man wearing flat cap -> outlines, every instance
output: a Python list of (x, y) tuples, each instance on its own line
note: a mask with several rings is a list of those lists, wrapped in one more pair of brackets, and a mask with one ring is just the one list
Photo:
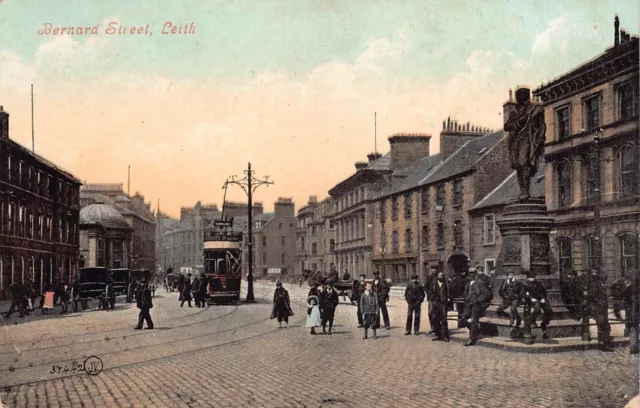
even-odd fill
[(415, 336), (419, 334), (421, 311), (421, 305), (425, 297), (425, 293), (423, 288), (418, 279), (418, 275), (414, 274), (411, 278), (412, 280), (406, 287), (404, 296), (408, 306), (407, 318), (405, 335), (411, 335), (412, 321), (413, 319), (413, 327)]
[(461, 319), (464, 324), (469, 328), (469, 339), (464, 346), (471, 346), (476, 344), (479, 337), (480, 331), (479, 320), (482, 316), (486, 308), (487, 300), (491, 294), (485, 284), (478, 278), (476, 268), (470, 268), (468, 272), (469, 276), (469, 280), (466, 285), (464, 291), (464, 298), (465, 302), (463, 315)]
[(373, 290), (376, 294), (378, 298), (379, 309), (380, 309), (383, 319), (386, 330), (390, 330), (390, 321), (388, 312), (386, 304), (388, 302), (390, 289), (386, 282), (380, 278), (378, 270), (374, 272)]

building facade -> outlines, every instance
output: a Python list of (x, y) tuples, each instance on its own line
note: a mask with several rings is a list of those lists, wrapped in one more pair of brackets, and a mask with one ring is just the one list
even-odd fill
[(114, 206), (104, 203), (95, 203), (83, 207), (80, 212), (80, 252), (82, 256), (82, 262), (81, 267), (105, 267), (109, 269), (118, 268), (131, 268), (131, 258), (130, 254), (133, 229), (121, 214)]
[(638, 268), (639, 264), (640, 199), (638, 111), (638, 45), (638, 38), (619, 30), (619, 22), (616, 16), (614, 45), (595, 58), (534, 91), (534, 95), (543, 103), (547, 128), (545, 149), (546, 204), (549, 214), (555, 218), (554, 228), (551, 232), (551, 246), (559, 265), (559, 273), (564, 276), (573, 270), (600, 269), (610, 280)]
[(334, 201), (329, 197), (319, 203), (316, 196), (311, 196), (306, 206), (299, 210), (297, 220), (297, 226), (296, 234), (297, 238), (296, 267), (296, 274), (302, 274), (303, 270), (321, 271), (325, 273), (336, 267), (334, 254), (335, 250), (335, 229), (331, 220), (335, 206)]
[(72, 280), (77, 272), (79, 257), (79, 189), (81, 182), (72, 175), (62, 170), (55, 165), (18, 144), (9, 138), (9, 114), (0, 106), (0, 296), (7, 298), (10, 284), (15, 283), (35, 282), (36, 288), (41, 289), (45, 283), (56, 284)]
[(391, 159), (390, 155), (369, 154), (367, 162), (359, 162), (355, 163), (356, 173), (332, 188), (329, 193), (334, 202), (334, 212), (330, 219), (335, 229), (335, 260), (340, 276), (347, 270), (352, 277), (362, 274), (372, 278), (371, 256), (373, 244), (373, 230), (368, 226), (372, 224), (373, 212), (373, 199), (375, 194), (386, 182), (385, 176), (391, 174)]
[(145, 269), (151, 271), (156, 271), (155, 252), (156, 248), (155, 241), (156, 230), (155, 217), (151, 209), (151, 204), (144, 201), (144, 197), (137, 191), (132, 197), (124, 192), (122, 183), (118, 184), (86, 184), (81, 187), (80, 198), (82, 208), (92, 204), (110, 204), (118, 210), (132, 229), (132, 234), (129, 252), (130, 259), (128, 263), (132, 269)]
[[(295, 274), (296, 254), (296, 231), (297, 221), (295, 215), (295, 205), (291, 198), (280, 197), (274, 204), (274, 213), (256, 216), (253, 222), (253, 272), (255, 277), (272, 275), (277, 276)], [(243, 236), (243, 275), (248, 274), (249, 267), (248, 250), (248, 230), (245, 228)]]

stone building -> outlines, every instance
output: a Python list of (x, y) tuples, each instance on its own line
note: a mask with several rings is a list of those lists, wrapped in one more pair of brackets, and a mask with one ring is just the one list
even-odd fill
[(610, 279), (621, 276), (624, 272), (638, 268), (638, 234), (640, 230), (638, 101), (639, 39), (619, 29), (619, 22), (616, 16), (614, 24), (614, 44), (599, 55), (535, 90), (534, 95), (543, 103), (547, 128), (545, 150), (546, 204), (549, 214), (555, 218), (554, 228), (551, 232), (551, 247), (559, 263), (560, 275), (564, 276), (572, 270), (598, 269), (598, 265)]
[(145, 269), (151, 271), (156, 271), (155, 250), (155, 236), (156, 232), (155, 217), (151, 209), (151, 204), (144, 201), (144, 197), (138, 192), (131, 196), (124, 192), (122, 183), (118, 184), (86, 184), (81, 187), (80, 195), (81, 207), (93, 204), (110, 204), (118, 210), (132, 229), (131, 243), (129, 250), (130, 259), (129, 264), (131, 269)]
[[(501, 218), (504, 207), (518, 198), (520, 191), (516, 176), (516, 172), (512, 172), (507, 178), (469, 210), (470, 234), (470, 240), (469, 255), (475, 265), (480, 264), (488, 271), (495, 270), (497, 260), (502, 244), (502, 238), (500, 230), (495, 221)], [(540, 160), (536, 175), (531, 179), (530, 192), (532, 198), (544, 198), (545, 190), (544, 161)]]
[[(386, 275), (396, 281), (407, 281), (414, 272), (423, 277), (427, 268), (432, 267), (451, 273), (461, 271), (469, 262), (469, 223), (467, 211), (491, 190), (497, 186), (511, 171), (504, 159), (506, 155), (506, 141), (502, 132), (488, 133), (489, 129), (455, 122), (449, 119), (443, 123), (443, 129), (440, 135), (441, 151), (437, 154), (429, 156), (428, 138), (424, 149), (411, 148), (415, 155), (405, 165), (396, 167), (377, 197), (376, 212), (373, 225), (376, 241), (373, 262), (377, 270), (383, 269)], [(395, 152), (391, 143), (391, 157)]]
[[(368, 154), (368, 162), (357, 162), (355, 173), (332, 188), (329, 193), (334, 202), (334, 212), (329, 221), (333, 223), (335, 230), (335, 262), (341, 276), (346, 270), (353, 276), (363, 274), (372, 277), (371, 262), (371, 255), (373, 244), (373, 230), (368, 227), (372, 222), (373, 214), (372, 200), (375, 194), (386, 182), (385, 176), (392, 173), (391, 166), (392, 159), (390, 154), (383, 156), (376, 154)], [(397, 135), (394, 145), (398, 146), (406, 141), (407, 148), (411, 143), (413, 137), (419, 140), (420, 136)], [(401, 149), (404, 153), (411, 154), (410, 148)], [(395, 157), (394, 165), (405, 156)]]
[[(253, 272), (255, 277), (272, 275), (291, 275), (295, 273), (296, 250), (296, 229), (297, 221), (295, 217), (295, 205), (291, 198), (280, 197), (274, 204), (274, 213), (254, 216), (253, 235)], [(245, 229), (243, 235), (243, 275), (248, 274), (248, 230)]]
[(303, 270), (318, 270), (325, 273), (330, 271), (332, 267), (336, 267), (334, 258), (335, 242), (335, 230), (331, 219), (335, 205), (332, 199), (329, 197), (319, 203), (316, 196), (311, 196), (306, 206), (300, 209), (298, 213), (296, 234), (297, 238), (296, 265), (296, 274), (301, 275)]
[(159, 205), (155, 215), (156, 228), (155, 235), (155, 243), (156, 247), (155, 251), (156, 265), (157, 271), (162, 272), (166, 272), (166, 271), (170, 265), (168, 257), (170, 247), (165, 235), (167, 231), (173, 227), (179, 220), (174, 218), (160, 211)]
[(79, 256), (78, 233), (79, 205), (79, 187), (81, 182), (69, 173), (10, 139), (9, 134), (9, 115), (0, 105), (0, 297), (7, 297), (10, 284), (33, 281), (40, 290), (45, 283), (56, 284), (73, 279), (78, 267)]
[(95, 203), (83, 207), (80, 212), (80, 252), (83, 258), (84, 267), (131, 268), (131, 258), (130, 253), (133, 229), (115, 206), (104, 203)]
[[(182, 270), (203, 270), (203, 245), (206, 231), (212, 228), (212, 221), (219, 220), (222, 214), (216, 204), (204, 204), (198, 201), (194, 207), (181, 207), (180, 219), (164, 230), (164, 246), (167, 267), (171, 266), (175, 272)], [(224, 202), (224, 218), (234, 218), (234, 226), (245, 230), (246, 226), (247, 204), (231, 202)], [(257, 216), (263, 213), (262, 203), (255, 203), (253, 207), (253, 214)], [(243, 224), (240, 220), (245, 220)]]

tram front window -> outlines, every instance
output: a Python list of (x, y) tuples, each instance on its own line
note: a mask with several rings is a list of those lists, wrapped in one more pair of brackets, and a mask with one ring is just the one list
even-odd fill
[(227, 268), (226, 261), (224, 255), (217, 257), (217, 254), (209, 254), (209, 256), (205, 259), (204, 266), (206, 274), (223, 275), (227, 275)]

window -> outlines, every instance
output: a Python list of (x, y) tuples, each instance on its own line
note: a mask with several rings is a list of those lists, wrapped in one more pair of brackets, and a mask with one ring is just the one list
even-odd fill
[(398, 251), (399, 244), (398, 239), (398, 233), (397, 231), (393, 231), (392, 234), (392, 253), (397, 255)]
[(12, 161), (13, 161), (11, 156), (8, 156), (8, 181), (11, 181), (12, 179)]
[(462, 205), (463, 200), (462, 191), (462, 179), (455, 179), (453, 185), (453, 205), (455, 206)]
[(619, 119), (627, 119), (632, 117), (637, 114), (637, 109), (636, 107), (637, 101), (635, 96), (634, 87), (632, 82), (628, 82), (618, 87), (617, 101), (618, 103), (618, 113)]
[(281, 262), (284, 264), (286, 261), (286, 255), (287, 254), (283, 253), (281, 255)]
[(386, 220), (386, 201), (384, 198), (382, 201), (381, 199), (379, 206), (380, 220), (382, 224), (384, 224)]
[(381, 231), (380, 241), (381, 245), (381, 249), (382, 249), (386, 248), (387, 244), (386, 233), (386, 231), (384, 230)]
[(567, 138), (571, 135), (571, 124), (570, 126), (571, 118), (571, 112), (569, 106), (565, 106), (560, 108), (556, 110), (556, 120), (557, 138), (560, 140)]
[(558, 248), (559, 266), (559, 272), (562, 279), (573, 271), (573, 264), (572, 260), (573, 256), (572, 251), (572, 239), (568, 237), (560, 237), (557, 241)]
[(429, 209), (429, 190), (430, 189), (426, 188), (421, 191), (421, 209), (422, 213), (427, 213)]
[(315, 243), (312, 243), (312, 255), (317, 255), (317, 243), (313, 242)]
[(317, 228), (318, 227), (314, 226), (312, 228), (312, 236), (316, 236), (317, 232)]
[(436, 187), (436, 205), (438, 205), (443, 206), (445, 201), (445, 188), (444, 184), (441, 184)]
[(587, 205), (591, 205), (594, 203), (598, 193), (597, 188), (600, 179), (598, 172), (598, 163), (595, 162), (595, 155), (589, 155), (582, 161), (585, 165), (586, 182), (585, 184)]
[(392, 198), (392, 219), (395, 220), (398, 218), (398, 198), (399, 197), (395, 196), (393, 197)]
[(285, 246), (286, 241), (286, 237), (285, 236), (281, 236), (281, 245), (284, 246)]
[(312, 266), (311, 267), (313, 271), (316, 271), (317, 269), (317, 263), (312, 263)]
[(585, 129), (588, 131), (596, 129), (600, 126), (600, 95), (596, 95), (585, 99), (584, 104), (584, 113)]
[(405, 193), (404, 196), (404, 218), (407, 219), (411, 218), (412, 212), (412, 204), (411, 193)]
[(557, 168), (558, 190), (558, 207), (561, 208), (569, 207), (571, 204), (571, 177), (570, 162), (563, 160), (558, 163)]
[(279, 229), (283, 228), (282, 227), (282, 223), (277, 224), (279, 225)]
[(8, 219), (8, 233), (10, 234), (14, 234), (14, 204), (10, 202), (8, 205), (7, 217)]
[(422, 228), (422, 234), (421, 238), (422, 242), (422, 248), (428, 248), (429, 246), (429, 230), (427, 225), (423, 225)]
[(412, 249), (412, 236), (411, 234), (412, 232), (410, 228), (407, 228), (405, 231), (405, 252), (410, 252)]
[(587, 264), (588, 270), (594, 269), (598, 268), (602, 266), (602, 251), (601, 240), (597, 237), (592, 236), (587, 238)]
[(265, 248), (267, 245), (267, 238), (268, 237), (264, 236), (262, 238), (262, 243)]
[(438, 223), (437, 226), (437, 244), (438, 248), (443, 248), (444, 246), (444, 234), (445, 236), (444, 228), (444, 224), (442, 223)]
[(265, 264), (266, 266), (267, 260), (267, 255), (268, 254), (264, 253), (262, 255), (262, 260), (263, 264)]
[(495, 244), (495, 229), (494, 214), (489, 214), (484, 216), (484, 244), (486, 245)]
[(303, 237), (301, 237), (301, 248), (300, 248), (303, 252), (305, 249), (305, 238)]
[(625, 233), (620, 236), (621, 244), (621, 265), (623, 276), (628, 276), (627, 274), (632, 271), (635, 271), (638, 267), (638, 235), (635, 233)]
[(638, 177), (638, 156), (635, 147), (631, 145), (624, 145), (619, 151), (618, 157), (619, 161), (620, 181), (620, 194), (622, 198), (633, 197), (637, 197), (639, 193), (639, 185), (640, 181)]
[(496, 262), (495, 258), (488, 258), (486, 259), (485, 260), (485, 270), (487, 273), (491, 271), (495, 271), (496, 267)]
[(460, 220), (455, 220), (453, 225), (454, 233), (454, 246), (457, 247), (462, 247), (463, 245), (463, 234), (462, 221)]
[(329, 244), (330, 249), (330, 253), (333, 253), (335, 250), (335, 241), (334, 239), (330, 239)]

